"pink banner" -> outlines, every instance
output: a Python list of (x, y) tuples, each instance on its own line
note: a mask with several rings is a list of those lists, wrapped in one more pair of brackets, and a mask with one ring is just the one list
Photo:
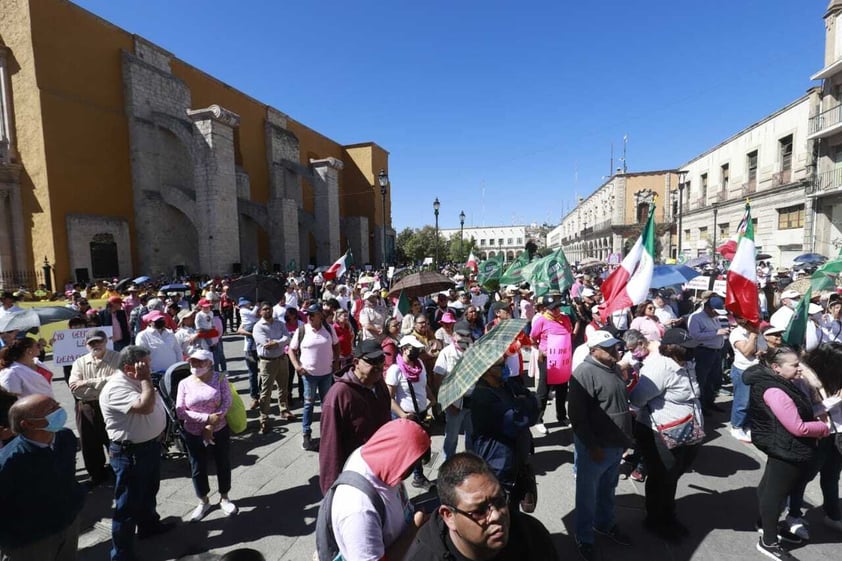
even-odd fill
[(547, 381), (548, 385), (561, 384), (568, 382), (572, 374), (572, 354), (571, 335), (568, 333), (563, 335), (555, 334), (547, 334), (547, 349), (546, 353), (547, 365)]

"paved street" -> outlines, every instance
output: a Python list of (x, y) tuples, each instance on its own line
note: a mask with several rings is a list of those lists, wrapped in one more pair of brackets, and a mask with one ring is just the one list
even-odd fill
[[(138, 543), (139, 559), (151, 561), (182, 559), (195, 561), (210, 560), (230, 549), (248, 546), (262, 551), (268, 561), (309, 561), (315, 548), (314, 531), (319, 499), (317, 454), (301, 450), (300, 422), (291, 424), (277, 423), (272, 435), (257, 435), (254, 420), (247, 431), (232, 440), (234, 473), (231, 497), (241, 509), (238, 515), (229, 519), (216, 507), (200, 524), (181, 523), (174, 532)], [(626, 548), (598, 541), (601, 559), (722, 561), (764, 558), (754, 549), (757, 536), (753, 526), (756, 515), (755, 487), (761, 475), (763, 455), (750, 446), (740, 444), (726, 432), (727, 415), (719, 414), (707, 426), (709, 438), (698, 456), (693, 472), (682, 478), (679, 489), (678, 513), (693, 534), (678, 547), (654, 538), (642, 529), (644, 485), (630, 480), (619, 481), (617, 518), (624, 529), (636, 539), (634, 547)], [(572, 433), (549, 422), (550, 434), (537, 439), (535, 460), (540, 496), (536, 515), (550, 529), (562, 559), (578, 558), (572, 536), (573, 517)], [(90, 493), (83, 514), (79, 560), (100, 561), (108, 558), (112, 487), (99, 487)], [(186, 459), (164, 460), (158, 503), (161, 516), (184, 519), (196, 504)], [(802, 561), (838, 558), (840, 537), (821, 525), (822, 511), (811, 506), (806, 518), (811, 524), (812, 542), (792, 551)], [(230, 371), (246, 401), (248, 397), (241, 341), (230, 337), (225, 346)], [(440, 463), (441, 435), (434, 437), (433, 456), (428, 475), (432, 480)], [(65, 384), (59, 379), (54, 385), (59, 400), (72, 411), (72, 400)], [(813, 482), (808, 491), (808, 504), (817, 505), (818, 485)], [(86, 478), (80, 455), (77, 462), (79, 478)], [(218, 494), (212, 494), (212, 502), (218, 501)]]

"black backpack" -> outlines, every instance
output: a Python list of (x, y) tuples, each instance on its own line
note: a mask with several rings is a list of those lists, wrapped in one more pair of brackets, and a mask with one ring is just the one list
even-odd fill
[(343, 471), (324, 496), (319, 509), (316, 525), (316, 539), (317, 553), (319, 561), (335, 561), (340, 555), (333, 529), (331, 516), (332, 504), (336, 488), (340, 485), (349, 485), (363, 492), (373, 504), (379, 516), (382, 528), (385, 521), (385, 504), (382, 498), (367, 479), (358, 473), (350, 471)]

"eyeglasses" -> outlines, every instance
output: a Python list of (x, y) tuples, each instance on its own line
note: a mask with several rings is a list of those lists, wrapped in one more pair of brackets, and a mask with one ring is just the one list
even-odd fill
[(509, 495), (506, 490), (502, 490), (500, 494), (490, 499), (475, 509), (470, 511), (465, 511), (450, 505), (443, 505), (454, 513), (462, 514), (479, 524), (487, 522), (493, 509), (499, 512), (507, 511), (509, 506)]

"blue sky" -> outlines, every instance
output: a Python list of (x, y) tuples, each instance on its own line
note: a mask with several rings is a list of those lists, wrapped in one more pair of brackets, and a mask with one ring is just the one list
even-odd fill
[(628, 135), (628, 170), (672, 169), (802, 95), (813, 84), (808, 77), (823, 66), (824, 36), (823, 14), (828, 0), (639, 0), (635, 1), (371, 0), (258, 0), (189, 2), (185, 0), (74, 0), (81, 6), (125, 29), (148, 38), (188, 62), (343, 144), (374, 141), (390, 151), (390, 177), (393, 189), (393, 224), (398, 230), (433, 223), (432, 199), (441, 200), (440, 227), (458, 227), (459, 210), (466, 212), (466, 226), (555, 223), (575, 204), (575, 196), (590, 194), (609, 173), (612, 141), (617, 168), (624, 135)]

